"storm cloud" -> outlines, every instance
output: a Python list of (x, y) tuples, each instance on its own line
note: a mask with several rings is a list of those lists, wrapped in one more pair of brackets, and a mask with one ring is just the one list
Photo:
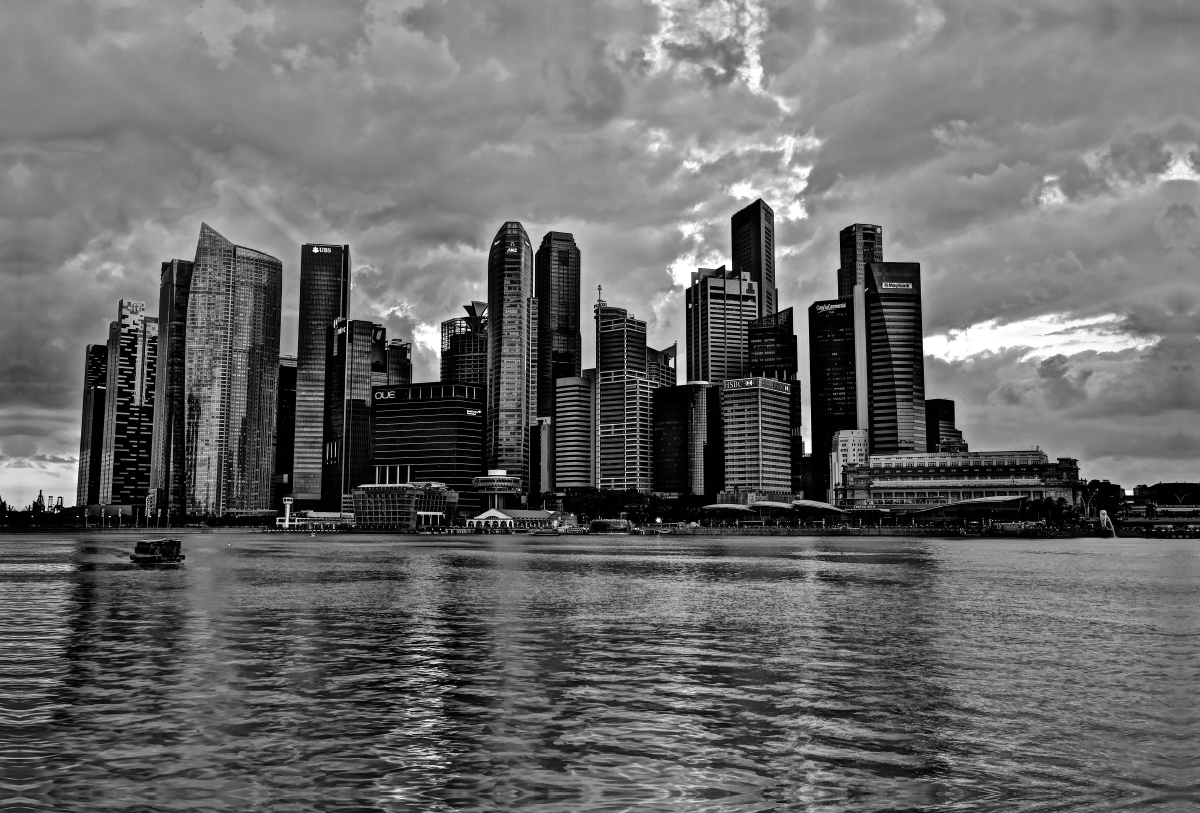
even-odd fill
[(120, 297), (156, 303), (159, 264), (173, 257), (192, 258), (201, 222), (284, 261), (284, 352), (294, 350), (300, 242), (349, 242), (355, 264), (351, 316), (385, 323), (391, 336), (414, 339), (417, 378), (437, 377), (436, 324), (484, 295), (486, 244), (504, 219), (521, 220), (535, 241), (550, 228), (574, 232), (583, 253), (584, 302), (601, 283), (605, 298), (649, 321), (651, 344), (683, 343), (682, 285), (693, 268), (729, 261), (728, 217), (758, 195), (777, 211), (777, 273), (782, 305), (799, 308), (834, 295), (838, 229), (855, 221), (883, 226), (885, 259), (922, 262), (929, 395), (956, 399), (960, 426), (974, 448), (1041, 448), (1082, 459), (1083, 473), (1123, 483), (1199, 478), (1200, 222), (1200, 68), (1194, 55), (1200, 9), (1175, 0), (1129, 3), (1058, 0), (1013, 4), (912, 0), (825, 2), (794, 0), (401, 0), (97, 1), (0, 7), (0, 343), (0, 496), (19, 504), (46, 493), (74, 494), (84, 344), (103, 341)]

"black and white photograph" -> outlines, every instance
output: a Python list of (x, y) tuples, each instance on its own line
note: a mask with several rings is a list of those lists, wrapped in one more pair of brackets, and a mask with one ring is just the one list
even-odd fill
[(0, 10), (0, 805), (13, 813), (317, 812), (1052, 813), (1200, 810), (1200, 0), (7, 0)]

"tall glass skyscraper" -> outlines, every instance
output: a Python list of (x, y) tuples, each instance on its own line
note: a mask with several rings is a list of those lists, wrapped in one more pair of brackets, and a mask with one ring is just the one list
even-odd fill
[(923, 338), (920, 263), (879, 262), (867, 264), (863, 296), (865, 307), (869, 384), (870, 454), (922, 453), (926, 451), (925, 396), (923, 360)]
[(84, 388), (76, 506), (99, 504), (101, 463), (103, 452), (104, 428), (104, 411), (106, 399), (108, 350), (107, 344), (88, 344), (85, 355)]
[[(798, 363), (797, 341), (794, 330), (793, 309), (788, 308), (750, 322), (748, 329), (748, 365), (751, 376), (768, 378), (780, 381), (797, 382)], [(802, 432), (802, 400), (801, 387), (796, 383), (791, 389), (791, 445), (792, 493), (800, 493), (803, 489), (803, 470), (804, 448)]]
[(559, 378), (578, 377), (582, 369), (582, 343), (580, 323), (580, 252), (571, 233), (550, 231), (544, 236), (535, 256), (535, 294), (538, 301), (538, 350), (537, 417), (553, 417), (555, 413), (555, 381)]
[(348, 319), (351, 273), (349, 245), (306, 244), (301, 247), (297, 372), (296, 430), (293, 470), (293, 495), (300, 505), (313, 506), (321, 500), (323, 447), (325, 417), (327, 332), (337, 318)]
[(274, 466), (272, 506), (277, 511), (283, 511), (283, 498), (292, 494), (292, 474), (294, 462), (295, 420), (297, 364), (296, 357), (281, 356), (279, 364), (279, 379), (277, 387), (275, 462)]
[(347, 320), (338, 318), (327, 330), (326, 394), (322, 495), (321, 508), (327, 511), (352, 511), (354, 487), (373, 482), (372, 462), (371, 413), (372, 386), (388, 386), (386, 334), (383, 326), (360, 320)]
[(701, 268), (691, 274), (691, 286), (685, 291), (687, 380), (718, 383), (728, 378), (740, 378), (748, 373), (748, 325), (759, 316), (759, 286), (747, 271), (728, 271), (722, 266), (716, 269)]
[(145, 302), (120, 300), (117, 320), (111, 323), (109, 332), (104, 436), (101, 465), (99, 503), (130, 505), (144, 508), (150, 482), (150, 468), (154, 426), (154, 402), (158, 349), (158, 319), (146, 316)]
[(653, 491), (684, 495), (715, 495), (724, 488), (724, 448), (721, 406), (721, 388), (704, 382), (694, 382), (682, 385), (661, 387), (653, 392), (654, 431)]
[(386, 373), (382, 385), (395, 386), (405, 385), (412, 382), (412, 343), (399, 339), (392, 339), (387, 342), (386, 349)]
[(838, 272), (838, 298), (847, 299), (852, 298), (855, 285), (864, 285), (866, 277), (866, 266), (869, 262), (883, 262), (883, 246), (882, 227), (870, 224), (853, 224), (840, 231), (840, 266)]
[(485, 456), (486, 468), (506, 470), (510, 476), (521, 477), (523, 492), (529, 488), (529, 428), (533, 422), (536, 404), (532, 397), (536, 389), (536, 344), (532, 341), (537, 322), (533, 267), (533, 251), (527, 234), (520, 222), (505, 222), (496, 235), (490, 250), (488, 264), (488, 365)]
[(832, 496), (828, 462), (834, 435), (839, 430), (865, 429), (867, 425), (866, 409), (860, 410), (856, 352), (855, 299), (837, 299), (812, 303), (808, 311), (811, 397), (811, 422), (813, 498), (827, 501)]
[(150, 503), (146, 506), (150, 510), (181, 514), (184, 508), (185, 483), (184, 474), (184, 374), (187, 309), (193, 266), (191, 261), (175, 259), (162, 263), (160, 281), (158, 354), (155, 399), (154, 432), (150, 477)]
[(282, 265), (279, 260), (259, 251), (234, 245), (206, 224), (202, 223), (189, 293), (185, 355), (185, 444), (186, 512), (198, 516), (219, 516), (231, 512), (270, 510), (271, 500), (281, 320)]
[(731, 217), (732, 255), (732, 268), (735, 273), (748, 273), (750, 279), (759, 290), (757, 316), (764, 316), (777, 312), (777, 292), (775, 283), (774, 232), (773, 211), (763, 200), (758, 199)]
[(488, 364), (487, 357), (488, 339), (487, 302), (474, 301), (464, 307), (468, 316), (449, 319), (441, 323), (441, 341), (440, 380), (444, 382), (459, 382), (486, 388)]

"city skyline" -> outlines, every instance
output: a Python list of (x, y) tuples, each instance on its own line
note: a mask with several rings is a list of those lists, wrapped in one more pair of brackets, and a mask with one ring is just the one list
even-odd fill
[[(1081, 4), (1036, 22), (951, 3), (923, 12), (905, 7), (870, 25), (833, 7), (788, 9), (751, 2), (744, 17), (721, 2), (699, 15), (685, 3), (625, 8), (571, 4), (543, 14), (533, 3), (472, 15), (454, 2), (387, 16), (368, 11), (318, 16), (301, 4), (255, 12), (217, 0), (169, 14), (149, 7), (77, 19), (51, 7), (8, 18), (10, 70), (0, 73), (13, 107), (0, 130), (9, 155), (2, 181), (5, 301), (0, 406), (0, 496), (16, 504), (74, 489), (84, 345), (101, 341), (117, 300), (153, 300), (162, 261), (191, 255), (199, 220), (284, 262), (282, 353), (297, 352), (298, 246), (316, 239), (354, 246), (354, 302), (347, 317), (384, 324), (390, 335), (413, 340), (414, 381), (437, 379), (438, 324), (486, 294), (486, 249), (498, 223), (519, 220), (531, 235), (569, 231), (584, 254), (581, 290), (604, 284), (606, 299), (646, 320), (650, 346), (683, 345), (682, 293), (693, 270), (733, 263), (729, 217), (761, 196), (775, 212), (776, 281), (781, 309), (835, 298), (840, 230), (855, 222), (883, 227), (888, 257), (922, 263), (927, 393), (955, 400), (958, 424), (975, 449), (1035, 445), (1080, 458), (1084, 472), (1124, 483), (1193, 479), (1200, 445), (1196, 375), (1183, 369), (1196, 350), (1200, 217), (1200, 125), (1178, 111), (1190, 74), (1160, 44), (1189, 30), (1186, 14), (1124, 9), (1105, 18)], [(194, 101), (181, 110), (173, 91), (186, 83)], [(590, 330), (582, 330), (584, 364), (595, 355)], [(807, 332), (798, 318), (799, 357), (808, 358)], [(29, 63), (44, 69), (24, 88)], [(980, 86), (960, 81), (968, 63)], [(1117, 31), (1122, 48), (1103, 47)]]

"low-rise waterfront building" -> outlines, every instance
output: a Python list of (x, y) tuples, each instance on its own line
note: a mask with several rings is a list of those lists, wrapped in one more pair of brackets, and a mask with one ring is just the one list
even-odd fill
[(420, 482), (416, 483), (381, 483), (360, 485), (353, 490), (354, 519), (356, 528), (370, 530), (416, 531), (427, 528), (446, 527), (452, 525), (458, 509), (459, 493), (438, 482)]

